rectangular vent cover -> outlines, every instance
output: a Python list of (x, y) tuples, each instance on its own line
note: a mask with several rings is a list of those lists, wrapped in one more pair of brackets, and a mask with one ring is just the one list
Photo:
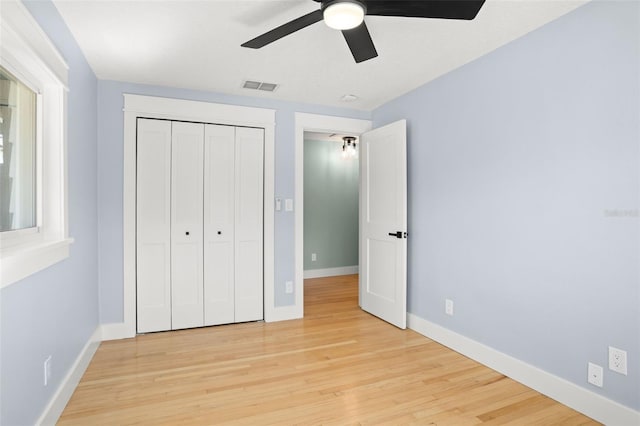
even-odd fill
[(243, 88), (247, 89), (260, 90), (264, 91), (273, 92), (278, 86), (277, 84), (271, 83), (261, 82), (248, 80), (243, 83)]

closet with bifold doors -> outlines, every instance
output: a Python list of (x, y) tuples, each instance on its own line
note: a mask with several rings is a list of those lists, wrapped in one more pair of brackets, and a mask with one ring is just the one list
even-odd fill
[(263, 319), (263, 277), (264, 129), (144, 118), (137, 118), (136, 263), (137, 332), (143, 333), (259, 320)]

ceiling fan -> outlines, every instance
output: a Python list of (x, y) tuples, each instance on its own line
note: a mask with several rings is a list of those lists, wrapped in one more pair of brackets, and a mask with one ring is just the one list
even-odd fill
[(243, 47), (258, 49), (295, 32), (322, 20), (331, 28), (341, 30), (356, 62), (359, 63), (377, 57), (378, 55), (364, 20), (364, 15), (405, 17), (473, 20), (486, 0), (416, 0), (412, 1), (396, 0), (313, 0), (321, 4), (320, 9), (297, 18), (255, 38), (241, 45)]

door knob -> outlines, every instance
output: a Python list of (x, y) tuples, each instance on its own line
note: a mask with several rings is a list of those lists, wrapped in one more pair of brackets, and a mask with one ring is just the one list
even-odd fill
[(406, 232), (398, 231), (396, 232), (390, 233), (387, 235), (392, 236), (393, 236), (399, 239), (406, 238), (407, 238), (407, 234)]

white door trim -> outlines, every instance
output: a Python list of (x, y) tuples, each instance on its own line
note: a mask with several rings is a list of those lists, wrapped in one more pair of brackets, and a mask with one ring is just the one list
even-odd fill
[(264, 152), (264, 312), (266, 321), (272, 321), (276, 316), (274, 301), (274, 213), (273, 204), (274, 194), (275, 110), (148, 96), (124, 94), (124, 160), (123, 183), (123, 242), (124, 248), (123, 298), (124, 310), (123, 327), (113, 327), (118, 324), (111, 324), (111, 330), (120, 332), (118, 336), (109, 336), (113, 338), (126, 338), (136, 336), (136, 268), (135, 264), (136, 206), (136, 119), (140, 117), (201, 122), (205, 123), (264, 128)]
[(303, 264), (304, 254), (303, 224), (304, 214), (303, 208), (304, 204), (304, 132), (308, 131), (332, 133), (341, 133), (358, 135), (372, 129), (372, 121), (303, 113), (295, 113), (295, 198), (296, 202), (294, 231), (295, 235), (294, 249), (295, 253), (295, 304), (291, 308), (292, 318), (303, 318), (304, 286), (304, 268)]

